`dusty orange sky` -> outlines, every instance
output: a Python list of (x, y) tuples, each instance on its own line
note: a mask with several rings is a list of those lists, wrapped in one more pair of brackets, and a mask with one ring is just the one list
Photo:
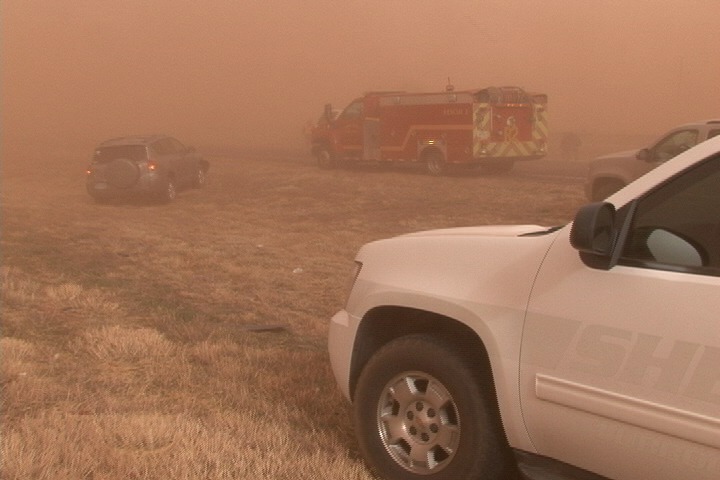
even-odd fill
[(457, 89), (514, 84), (549, 95), (552, 131), (654, 134), (679, 123), (720, 116), (720, 37), (717, 33), (720, 4), (717, 0), (374, 0), (359, 1), (301, 0), (264, 1), (240, 0), (15, 0), (0, 2), (2, 18), (2, 130), (5, 152), (31, 143), (87, 151), (106, 137), (135, 133), (168, 132), (193, 145), (301, 147), (301, 129), (306, 120), (318, 118), (326, 101), (340, 107), (367, 90), (397, 89), (429, 91), (443, 89), (449, 76)]

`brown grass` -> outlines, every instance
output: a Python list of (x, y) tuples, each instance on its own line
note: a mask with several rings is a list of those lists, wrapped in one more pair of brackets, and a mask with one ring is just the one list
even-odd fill
[[(130, 202), (96, 206), (84, 191), (83, 162), (62, 154), (52, 158), (12, 158), (5, 161), (2, 188), (2, 334), (0, 341), (2, 396), (1, 478), (65, 478), (126, 479), (130, 478), (221, 479), (240, 478), (297, 479), (332, 478), (371, 479), (357, 455), (347, 405), (338, 392), (329, 369), (326, 351), (327, 321), (344, 301), (346, 280), (357, 248), (367, 241), (414, 230), (489, 223), (533, 223), (551, 225), (567, 222), (583, 199), (579, 181), (533, 178), (527, 175), (430, 177), (410, 171), (364, 169), (321, 171), (305, 157), (269, 160), (254, 156), (212, 159), (210, 183), (205, 190), (183, 192), (172, 205)], [(258, 326), (276, 327), (268, 331), (256, 330)]]

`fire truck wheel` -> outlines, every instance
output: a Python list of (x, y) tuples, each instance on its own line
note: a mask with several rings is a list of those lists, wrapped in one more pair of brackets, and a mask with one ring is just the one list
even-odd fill
[(444, 157), (440, 151), (436, 150), (430, 150), (423, 155), (425, 162), (426, 168), (429, 174), (434, 176), (438, 176), (446, 173), (447, 169), (447, 165), (445, 161)]
[(334, 157), (330, 151), (326, 149), (323, 149), (317, 152), (317, 158), (318, 166), (323, 169), (327, 169), (334, 168), (337, 162)]

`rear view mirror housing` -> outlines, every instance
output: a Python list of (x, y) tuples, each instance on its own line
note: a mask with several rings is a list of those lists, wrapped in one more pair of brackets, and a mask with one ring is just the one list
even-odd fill
[(605, 202), (598, 202), (583, 206), (578, 210), (571, 228), (570, 237), (570, 242), (573, 247), (582, 253), (609, 258), (612, 254), (616, 236), (615, 225), (615, 209), (612, 204)]
[(643, 148), (636, 153), (636, 158), (639, 160), (643, 161), (648, 162), (652, 160), (652, 156), (650, 150), (647, 148)]

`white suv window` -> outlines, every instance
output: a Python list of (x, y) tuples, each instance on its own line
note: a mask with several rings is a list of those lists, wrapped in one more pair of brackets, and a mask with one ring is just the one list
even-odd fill
[(708, 275), (720, 276), (720, 156), (716, 156), (673, 179), (638, 201), (631, 228), (623, 252), (622, 263), (651, 268), (679, 270)]

